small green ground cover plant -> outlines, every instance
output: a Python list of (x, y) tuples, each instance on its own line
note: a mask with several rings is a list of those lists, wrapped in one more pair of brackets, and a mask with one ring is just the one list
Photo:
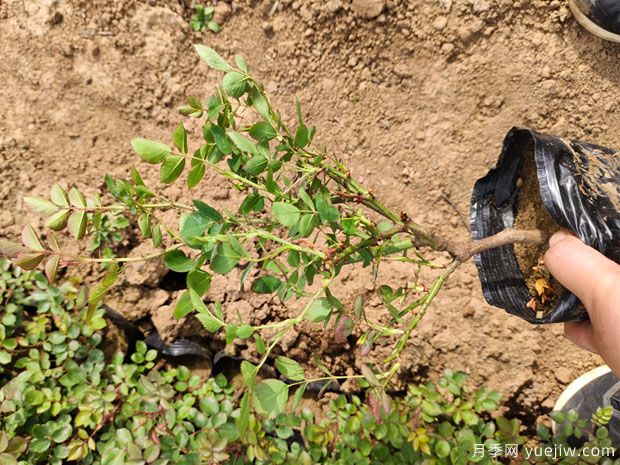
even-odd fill
[[(103, 310), (97, 307), (87, 321), (88, 305), (86, 295), (70, 282), (53, 287), (42, 273), (21, 271), (0, 258), (0, 296), (5, 310), (0, 323), (0, 465), (77, 463), (109, 465), (288, 464), (302, 465), (321, 464), (498, 464), (500, 459), (488, 453), (495, 447), (524, 444), (525, 438), (520, 435), (520, 422), (496, 415), (500, 404), (500, 393), (483, 388), (472, 391), (465, 385), (466, 374), (447, 371), (437, 382), (411, 385), (404, 397), (388, 398), (389, 406), (383, 411), (355, 395), (334, 397), (320, 417), (307, 407), (268, 418), (255, 410), (221, 374), (206, 380), (194, 375), (185, 366), (166, 366), (158, 361), (158, 353), (139, 341), (133, 354), (104, 354), (103, 336), (107, 325)], [(599, 411), (593, 422), (580, 419), (573, 413), (556, 415), (561, 431), (554, 439), (546, 428), (538, 428), (545, 445), (566, 444), (567, 439), (580, 434), (588, 437), (587, 447), (609, 447), (605, 425), (610, 419), (609, 412)], [(477, 444), (485, 444), (487, 452), (477, 457), (474, 453)], [(591, 463), (611, 463), (610, 459), (599, 458)], [(561, 463), (579, 463), (571, 458)]]
[(189, 23), (191, 28), (195, 31), (201, 32), (208, 29), (215, 33), (220, 32), (220, 26), (214, 19), (215, 8), (211, 6), (205, 6), (197, 3), (194, 7), (194, 12)]

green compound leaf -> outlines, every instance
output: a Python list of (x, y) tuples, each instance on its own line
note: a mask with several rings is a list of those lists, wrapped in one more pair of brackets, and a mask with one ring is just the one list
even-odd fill
[(293, 205), (282, 202), (274, 202), (272, 208), (272, 212), (276, 219), (283, 225), (290, 228), (294, 227), (299, 222), (300, 218), (300, 210)]
[(256, 411), (261, 414), (271, 417), (275, 417), (284, 411), (288, 397), (288, 387), (284, 382), (273, 379), (261, 381), (256, 387), (254, 393), (254, 403)]
[(145, 161), (152, 164), (157, 164), (164, 160), (164, 158), (170, 154), (172, 150), (168, 145), (158, 142), (141, 138), (136, 138), (131, 141), (131, 144), (135, 152)]

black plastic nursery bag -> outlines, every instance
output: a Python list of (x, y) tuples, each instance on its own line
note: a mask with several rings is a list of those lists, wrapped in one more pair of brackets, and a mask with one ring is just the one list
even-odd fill
[[(620, 153), (604, 147), (542, 134), (524, 128), (512, 128), (507, 136), (496, 167), (476, 183), (473, 191), (471, 211), (471, 232), (473, 241), (486, 238), (514, 226), (526, 201), (525, 190), (521, 176), (529, 162), (537, 177), (540, 197), (554, 227), (549, 229), (550, 233), (560, 227), (570, 230), (582, 240), (620, 264)], [(490, 303), (535, 324), (553, 323), (588, 319), (583, 304), (571, 293), (564, 289), (551, 310), (542, 316), (527, 306), (532, 298), (515, 254), (515, 246), (508, 245), (483, 252), (474, 258), (486, 300)]]

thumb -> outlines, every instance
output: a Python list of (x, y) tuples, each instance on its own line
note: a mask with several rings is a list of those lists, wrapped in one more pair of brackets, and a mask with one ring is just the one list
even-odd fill
[(547, 268), (554, 277), (565, 287), (575, 294), (589, 310), (593, 310), (595, 301), (601, 296), (614, 288), (620, 280), (620, 266), (592, 248), (586, 245), (575, 236), (566, 231), (562, 230), (553, 235), (549, 241), (550, 247), (545, 256), (544, 261)]

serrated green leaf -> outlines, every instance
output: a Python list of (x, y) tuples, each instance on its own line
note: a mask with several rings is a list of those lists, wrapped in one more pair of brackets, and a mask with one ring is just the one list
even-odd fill
[(35, 230), (31, 225), (28, 224), (23, 227), (22, 233), (22, 242), (24, 246), (33, 251), (43, 251), (45, 250)]
[(212, 136), (217, 147), (222, 154), (228, 154), (232, 152), (235, 146), (226, 134), (226, 133), (221, 127), (213, 125), (209, 125), (209, 131)]
[(152, 230), (152, 238), (153, 246), (157, 248), (161, 246), (163, 239), (160, 225), (155, 225)]
[(319, 322), (327, 320), (331, 315), (333, 308), (331, 304), (328, 299), (324, 298), (316, 299), (310, 304), (304, 318), (312, 322)]
[(85, 198), (83, 194), (77, 188), (73, 187), (70, 190), (68, 195), (70, 203), (73, 207), (85, 208), (87, 207), (87, 203)]
[(306, 126), (302, 124), (297, 129), (295, 135), (295, 139), (294, 141), (296, 146), (301, 148), (305, 147), (308, 143), (309, 141), (309, 137), (308, 130)]
[(313, 231), (319, 224), (319, 218), (317, 214), (313, 213), (311, 214), (306, 214), (302, 216), (299, 225), (299, 231), (302, 237), (309, 237)]
[(229, 131), (226, 133), (235, 146), (241, 151), (253, 155), (258, 155), (258, 153), (256, 145), (243, 135), (235, 131)]
[(34, 439), (29, 445), (29, 450), (33, 453), (38, 454), (42, 454), (48, 450), (51, 444), (50, 440), (46, 438), (41, 438), (43, 439)]
[(329, 194), (325, 192), (321, 191), (316, 193), (315, 199), (315, 203), (320, 216), (321, 220), (326, 223), (334, 222), (338, 221), (339, 217), (339, 212), (336, 207), (332, 206)]
[(196, 317), (203, 325), (209, 331), (213, 333), (219, 330), (222, 326), (222, 322), (217, 319), (211, 312), (205, 304), (202, 299), (202, 297), (193, 290), (190, 289), (189, 292), (191, 302), (193, 307), (197, 312)]
[(252, 211), (261, 212), (264, 208), (264, 199), (259, 193), (254, 193), (247, 196), (242, 203), (239, 208), (239, 214), (246, 215)]
[(56, 429), (51, 435), (52, 440), (56, 443), (59, 444), (64, 442), (71, 437), (73, 430), (70, 424), (65, 424)]
[(300, 218), (300, 212), (298, 208), (293, 205), (282, 202), (274, 202), (272, 206), (272, 213), (277, 220), (283, 225), (290, 228), (294, 227), (299, 222)]
[(60, 255), (51, 255), (47, 260), (45, 266), (45, 273), (50, 283), (55, 283), (58, 269), (60, 260)]
[(205, 174), (205, 165), (204, 161), (199, 161), (195, 162), (191, 169), (188, 176), (187, 181), (188, 188), (192, 189), (193, 188), (198, 185), (203, 178)]
[(239, 98), (244, 94), (247, 87), (247, 77), (244, 75), (236, 71), (232, 71), (227, 73), (224, 77), (222, 81), (222, 86), (226, 94), (234, 98)]
[(291, 408), (294, 412), (297, 409), (300, 404), (307, 387), (307, 383), (302, 383), (297, 389), (294, 396), (293, 401)]
[(250, 417), (250, 396), (249, 392), (245, 392), (241, 400), (240, 405), (240, 410), (239, 417), (235, 420), (235, 424), (239, 432), (239, 434), (242, 438), (246, 433), (249, 425)]
[(283, 412), (288, 398), (288, 386), (281, 381), (273, 379), (269, 379), (261, 382), (256, 386), (254, 393), (254, 405), (257, 412), (271, 418), (276, 416)]
[(282, 283), (279, 279), (273, 276), (262, 276), (255, 280), (252, 284), (252, 290), (257, 293), (272, 293), (276, 291), (280, 287)]
[(203, 202), (199, 200), (193, 200), (194, 205), (202, 216), (211, 221), (216, 222), (223, 220), (222, 216), (217, 210)]
[(253, 334), (255, 329), (251, 326), (246, 324), (242, 324), (237, 327), (236, 336), (241, 339), (246, 339), (250, 338)]
[(225, 244), (218, 244), (214, 251), (214, 255), (211, 260), (210, 267), (216, 273), (224, 275), (233, 270), (239, 262), (240, 258), (238, 254), (233, 249), (229, 244), (223, 243)]
[(33, 270), (42, 262), (46, 255), (44, 252), (34, 252), (30, 253), (20, 254), (14, 261), (15, 265), (25, 270)]
[(233, 70), (230, 65), (214, 50), (212, 48), (202, 45), (194, 45), (197, 52), (201, 59), (205, 61), (210, 67), (219, 71), (226, 72)]
[(195, 291), (198, 295), (202, 296), (207, 293), (210, 287), (212, 278), (211, 274), (205, 271), (198, 269), (194, 269), (189, 272), (187, 276), (187, 288)]
[(188, 291), (184, 291), (181, 295), (177, 301), (175, 307), (173, 311), (173, 315), (176, 319), (180, 319), (186, 316), (193, 310), (193, 306), (191, 302), (190, 296)]
[(161, 166), (160, 175), (160, 179), (162, 183), (170, 184), (176, 180), (183, 172), (185, 165), (185, 157), (177, 155), (167, 155), (164, 160)]
[(259, 141), (267, 140), (271, 140), (275, 138), (278, 134), (276, 130), (267, 122), (262, 121), (253, 125), (249, 130), (249, 134), (255, 139)]
[(188, 150), (187, 139), (187, 133), (182, 123), (175, 128), (173, 135), (173, 142), (174, 144), (182, 154), (187, 154)]
[(251, 363), (245, 360), (241, 362), (240, 369), (244, 382), (250, 389), (254, 389), (256, 382), (256, 378), (258, 371), (257, 367)]
[(142, 138), (136, 138), (131, 141), (131, 144), (135, 152), (145, 161), (152, 164), (157, 164), (164, 160), (167, 156), (171, 154), (172, 150), (168, 145), (158, 142)]
[(88, 448), (87, 444), (78, 440), (74, 440), (69, 444), (68, 449), (69, 447), (69, 452), (66, 459), (68, 461), (78, 461), (84, 458), (88, 453)]
[(47, 217), (53, 214), (58, 211), (59, 207), (53, 203), (47, 200), (41, 198), (35, 197), (24, 197), (24, 202), (31, 212), (40, 216)]
[(245, 72), (245, 73), (249, 73), (249, 68), (247, 63), (245, 59), (242, 55), (238, 54), (233, 58), (235, 58), (235, 62), (238, 68)]
[(54, 231), (60, 231), (64, 229), (67, 225), (71, 211), (66, 209), (64, 209), (55, 213), (48, 218), (45, 223), (46, 226)]
[(199, 212), (194, 212), (187, 216), (182, 225), (180, 233), (182, 238), (189, 246), (193, 246), (195, 238), (203, 237), (206, 230), (213, 221), (207, 218)]
[(53, 203), (61, 207), (68, 207), (69, 205), (68, 195), (64, 188), (57, 183), (52, 186), (50, 193), (50, 197)]
[(99, 303), (103, 298), (111, 289), (117, 282), (119, 277), (119, 273), (118, 268), (112, 268), (111, 271), (106, 274), (102, 281), (101, 281), (92, 288), (89, 294), (88, 301), (89, 310), (94, 310)]
[(261, 155), (255, 155), (247, 161), (244, 165), (244, 170), (249, 174), (255, 176), (261, 173), (267, 168), (268, 164), (268, 159)]
[(175, 250), (171, 250), (166, 253), (163, 260), (166, 267), (173, 271), (181, 273), (188, 272), (196, 267), (197, 263), (193, 260), (186, 256), (184, 252), (180, 250), (176, 249)]
[(87, 222), (87, 216), (86, 212), (82, 211), (77, 211), (72, 213), (69, 217), (67, 224), (68, 229), (71, 234), (75, 239), (79, 240), (83, 238), (86, 232)]
[(305, 379), (305, 374), (304, 370), (299, 363), (289, 358), (282, 356), (277, 356), (275, 363), (276, 369), (283, 375), (291, 380), (296, 381), (301, 381)]

